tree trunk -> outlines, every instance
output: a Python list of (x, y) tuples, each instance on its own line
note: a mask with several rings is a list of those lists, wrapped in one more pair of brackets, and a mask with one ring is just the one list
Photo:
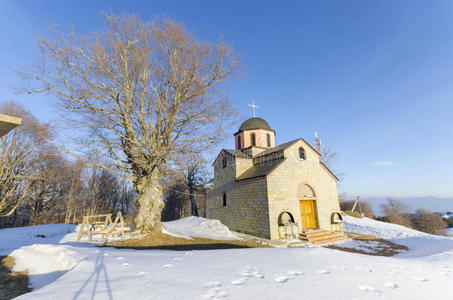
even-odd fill
[(191, 212), (192, 216), (199, 216), (197, 204), (195, 200), (195, 196), (194, 194), (195, 190), (193, 186), (189, 185), (189, 191), (190, 197), (189, 195), (191, 206)]
[(162, 177), (159, 171), (155, 171), (148, 176), (144, 176), (136, 179), (134, 185), (138, 194), (138, 197), (136, 202), (139, 208), (139, 211), (135, 219), (135, 225), (142, 233), (151, 232), (161, 232), (162, 227), (161, 214), (164, 205), (162, 189), (160, 181)]

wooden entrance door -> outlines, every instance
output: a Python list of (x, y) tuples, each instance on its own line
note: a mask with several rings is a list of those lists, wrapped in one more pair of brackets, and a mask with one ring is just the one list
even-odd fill
[(302, 228), (304, 229), (317, 228), (315, 212), (315, 207), (314, 200), (301, 200), (300, 203), (300, 207), (302, 222)]

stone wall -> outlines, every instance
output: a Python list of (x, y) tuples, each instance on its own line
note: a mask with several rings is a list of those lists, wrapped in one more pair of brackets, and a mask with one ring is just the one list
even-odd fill
[[(336, 183), (332, 176), (319, 164), (319, 155), (301, 140), (285, 150), (285, 159), (279, 167), (267, 176), (267, 181), (269, 204), (269, 213), (270, 235), (271, 239), (278, 239), (278, 217), (280, 213), (286, 211), (291, 213), (299, 226), (299, 230), (303, 230), (301, 221), (300, 206), (298, 192), (299, 187), (304, 184), (308, 184), (314, 190), (316, 199), (317, 221), (318, 226), (323, 229), (331, 230), (330, 221), (331, 212), (340, 211)], [(299, 147), (305, 148), (306, 160), (299, 159)]]
[[(206, 195), (206, 217), (210, 219), (218, 219), (231, 230), (245, 233), (266, 238), (270, 238), (269, 225), (269, 212), (267, 202), (267, 186), (265, 177), (258, 178), (241, 181), (235, 181), (235, 177), (236, 161), (229, 163), (224, 169), (220, 163), (216, 163), (214, 167), (215, 169), (214, 187), (207, 190)], [(222, 207), (222, 196), (225, 192), (227, 205)], [(242, 159), (238, 159), (238, 163), (247, 163)]]
[[(337, 191), (336, 180), (319, 163), (320, 156), (307, 144), (302, 139), (284, 151), (285, 159), (277, 168), (266, 177), (262, 177), (240, 181), (234, 179), (252, 166), (252, 159), (235, 158), (228, 154), (222, 154), (227, 156), (227, 165), (223, 168), (221, 156), (214, 162), (214, 187), (207, 190), (206, 195), (206, 217), (212, 219), (218, 219), (232, 230), (266, 238), (279, 239), (278, 228), (278, 218), (281, 213), (286, 211), (291, 213), (298, 224), (300, 232), (302, 228), (298, 190), (302, 185), (307, 184), (314, 190), (317, 215), (317, 224), (321, 229), (331, 230), (330, 219), (332, 213), (340, 211)], [(306, 160), (299, 159), (299, 147), (303, 147), (306, 154)], [(227, 206), (222, 206), (222, 193), (226, 194)]]

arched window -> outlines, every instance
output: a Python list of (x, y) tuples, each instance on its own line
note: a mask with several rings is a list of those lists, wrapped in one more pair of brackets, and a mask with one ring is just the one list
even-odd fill
[(304, 185), (300, 187), (298, 195), (299, 199), (308, 198), (314, 198), (315, 196), (315, 194), (313, 190), (309, 185), (305, 184)]
[(227, 160), (226, 156), (223, 156), (222, 159), (222, 167), (225, 168), (227, 164)]
[(300, 147), (299, 150), (299, 158), (305, 160), (306, 158), (305, 151), (303, 147)]
[(221, 203), (222, 207), (223, 207), (227, 206), (227, 202), (226, 193), (223, 193), (222, 196), (222, 201)]
[(271, 147), (271, 137), (269, 133), (266, 134), (267, 140), (267, 147)]
[(256, 146), (256, 137), (255, 133), (251, 133), (251, 146)]
[(238, 149), (241, 149), (242, 147), (241, 142), (241, 138), (240, 134), (237, 138), (237, 145)]

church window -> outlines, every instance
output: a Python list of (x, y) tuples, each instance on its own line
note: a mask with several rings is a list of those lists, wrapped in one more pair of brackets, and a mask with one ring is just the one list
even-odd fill
[(266, 135), (267, 139), (267, 147), (271, 147), (271, 137), (269, 133)]
[(299, 158), (305, 160), (306, 158), (305, 151), (303, 147), (300, 147), (299, 150)]
[(226, 193), (223, 193), (222, 196), (222, 204), (221, 202), (222, 206), (222, 207), (226, 207), (227, 206), (227, 202)]
[(251, 146), (256, 146), (256, 137), (255, 133), (251, 133)]
[(223, 156), (222, 159), (222, 167), (225, 168), (227, 164), (227, 160), (226, 156)]
[(238, 136), (237, 139), (237, 145), (238, 149), (241, 149), (242, 148), (241, 141), (241, 136)]

